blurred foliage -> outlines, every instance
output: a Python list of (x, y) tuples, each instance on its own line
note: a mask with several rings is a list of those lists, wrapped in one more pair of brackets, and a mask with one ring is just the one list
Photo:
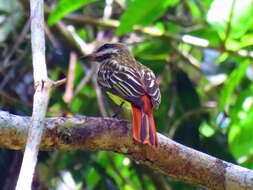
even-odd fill
[(48, 21), (49, 26), (51, 26), (61, 19), (62, 18), (67, 14), (86, 5), (92, 2), (98, 1), (96, 0), (76, 0), (72, 1), (66, 0), (60, 0), (57, 4), (55, 9), (51, 12), (49, 16)]
[[(159, 132), (174, 139), (179, 142), (217, 157), (253, 169), (253, 66), (252, 62), (253, 52), (253, 0), (245, 0), (117, 0), (113, 1), (107, 0), (45, 0), (47, 63), (49, 75), (54, 81), (68, 76), (68, 66), (70, 62), (70, 52), (75, 52), (77, 56), (81, 56), (83, 51), (88, 51), (94, 47), (94, 42), (100, 44), (109, 41), (118, 41), (128, 44), (137, 60), (151, 68), (155, 72), (159, 82), (162, 95), (162, 102), (158, 110), (154, 112)], [(63, 190), (68, 189), (115, 190), (119, 189), (126, 190), (140, 189), (147, 190), (168, 190), (172, 189), (181, 190), (200, 189), (188, 185), (166, 176), (157, 173), (128, 159), (124, 156), (109, 152), (88, 152), (84, 151), (56, 152), (41, 152), (39, 156), (40, 161), (35, 176), (34, 189), (48, 189)], [(0, 0), (0, 108), (21, 115), (30, 115), (32, 107), (33, 85), (31, 50), (29, 31), (25, 29), (29, 17), (29, 1), (23, 0)], [(53, 92), (48, 111), (48, 116), (71, 116), (79, 114), (90, 116), (101, 116), (97, 96), (96, 86), (94, 82), (94, 66), (77, 61), (75, 66), (74, 81), (74, 96), (71, 102), (64, 101), (65, 87), (61, 86)], [(19, 152), (0, 149), (0, 156), (0, 190), (13, 189), (19, 169), (22, 156)], [(111, 116), (117, 113), (105, 95), (103, 101), (108, 115)], [(87, 77), (85, 85), (76, 90), (85, 76)], [(111, 19), (118, 22), (103, 20), (102, 17)]]
[[(126, 33), (131, 31), (134, 25), (137, 25), (146, 26), (150, 24), (156, 19), (163, 15), (169, 5), (173, 5), (176, 1), (166, 0), (146, 1), (142, 1), (138, 0), (140, 1), (129, 1), (126, 11), (124, 12), (120, 18), (120, 25), (117, 29), (117, 34), (120, 35), (126, 34)], [(142, 11), (139, 10), (143, 9), (142, 10)]]

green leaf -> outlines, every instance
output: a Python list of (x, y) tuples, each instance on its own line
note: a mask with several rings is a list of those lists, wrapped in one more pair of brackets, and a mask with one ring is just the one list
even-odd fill
[(171, 50), (171, 45), (169, 40), (165, 39), (159, 39), (155, 40), (145, 40), (147, 41), (140, 44), (133, 49), (133, 53), (138, 61), (145, 65), (155, 72), (156, 75), (163, 72), (164, 70), (164, 65), (168, 63), (167, 62), (168, 55)]
[(206, 122), (203, 122), (200, 127), (199, 130), (202, 135), (206, 137), (210, 137), (214, 135), (215, 134), (215, 130)]
[(248, 33), (244, 35), (239, 39), (241, 40), (228, 39), (226, 44), (229, 49), (232, 50), (237, 51), (248, 46), (249, 46), (253, 45), (253, 33)]
[(120, 25), (117, 29), (117, 33), (118, 35), (122, 35), (132, 30), (133, 26), (136, 25), (140, 25), (145, 26), (149, 24), (153, 21), (161, 16), (166, 10), (168, 6), (171, 6), (178, 2), (178, 0), (134, 0), (129, 3), (129, 6), (123, 15), (121, 16), (120, 21)]
[(236, 102), (237, 102), (233, 109), (232, 108), (231, 120), (231, 124), (230, 124), (228, 136), (229, 144), (230, 149), (235, 158), (240, 162), (246, 159), (250, 156), (253, 155), (253, 132), (252, 128), (253, 118), (253, 96), (252, 85), (250, 90), (249, 88), (248, 88), (244, 90), (238, 98)]
[(219, 35), (218, 35), (217, 31), (212, 28), (208, 27), (204, 27), (204, 28), (197, 29), (190, 32), (188, 34), (201, 38), (208, 39), (210, 46), (217, 46), (219, 45), (221, 40), (220, 39)]
[(0, 8), (0, 15), (2, 15), (9, 16), (10, 14), (10, 12), (4, 9)]
[(241, 39), (241, 48), (244, 47), (253, 45), (253, 33), (247, 33), (249, 34), (245, 34)]
[(82, 106), (82, 100), (78, 98), (75, 98), (72, 103), (71, 106), (71, 111), (74, 112), (78, 113)]
[(101, 178), (101, 177), (94, 168), (90, 168), (90, 170), (88, 171), (86, 179), (88, 187), (91, 188), (93, 188), (98, 182)]
[(239, 67), (232, 72), (228, 78), (221, 92), (219, 107), (222, 110), (224, 110), (226, 106), (230, 103), (232, 96), (234, 90), (237, 85), (239, 85), (239, 84), (244, 76), (245, 76), (246, 69), (249, 63), (249, 61), (247, 60), (243, 62), (242, 62)]
[(230, 30), (229, 37), (234, 38), (238, 38), (247, 32), (251, 27), (253, 23), (253, 17), (251, 16), (253, 11), (253, 0), (214, 0), (208, 12), (207, 16), (207, 20), (210, 25), (217, 31), (218, 31), (221, 37), (225, 38), (226, 33), (228, 25), (230, 21), (230, 14), (232, 7), (233, 1), (235, 1), (234, 9), (232, 15), (231, 27)]
[(193, 17), (197, 18), (201, 18), (204, 15), (201, 15), (201, 12), (199, 8), (196, 4), (195, 1), (187, 1), (189, 8), (191, 11)]
[(74, 11), (82, 7), (83, 6), (87, 5), (93, 2), (97, 1), (99, 0), (60, 0), (57, 5), (55, 9), (49, 14), (48, 23), (49, 26), (51, 26), (53, 25), (62, 18), (69, 13)]

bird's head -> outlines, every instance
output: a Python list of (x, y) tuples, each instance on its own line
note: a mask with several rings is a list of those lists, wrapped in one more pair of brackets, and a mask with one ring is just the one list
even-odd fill
[(118, 59), (119, 58), (133, 58), (127, 46), (121, 43), (106, 43), (100, 47), (91, 54), (84, 56), (80, 58), (81, 60), (89, 62), (93, 61), (98, 62), (102, 62), (108, 59), (114, 58)]

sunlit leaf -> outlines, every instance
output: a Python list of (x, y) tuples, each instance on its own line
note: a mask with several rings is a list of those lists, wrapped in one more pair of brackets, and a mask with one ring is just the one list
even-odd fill
[(179, 1), (177, 0), (157, 0), (153, 1), (149, 0), (134, 0), (129, 3), (129, 5), (127, 9), (121, 17), (120, 20), (120, 25), (117, 29), (117, 33), (118, 35), (122, 35), (130, 31), (134, 25), (140, 25), (145, 26), (149, 24), (153, 21), (161, 16), (166, 10), (168, 6), (173, 5)]
[(48, 25), (51, 26), (53, 25), (67, 14), (80, 8), (93, 2), (97, 1), (99, 0), (60, 0), (57, 5), (55, 9), (50, 13), (48, 20)]
[(230, 102), (232, 98), (232, 95), (236, 86), (240, 83), (242, 79), (245, 75), (246, 69), (249, 63), (249, 61), (245, 60), (247, 61), (242, 62), (239, 67), (232, 72), (228, 78), (221, 92), (220, 101), (219, 106), (222, 111), (225, 109), (225, 108)]
[(199, 8), (196, 4), (195, 2), (197, 1), (187, 1), (188, 3), (188, 5), (190, 9), (193, 16), (193, 17), (198, 18), (202, 17), (201, 16), (201, 12)]
[(86, 177), (87, 184), (89, 187), (90, 188), (94, 187), (98, 182), (99, 181), (101, 177), (100, 176), (98, 172), (97, 174), (97, 171), (93, 168), (92, 168), (88, 171), (87, 175), (87, 179)]
[(215, 130), (209, 125), (205, 122), (203, 123), (202, 123), (199, 129), (200, 133), (206, 137), (210, 137), (215, 134)]
[(229, 38), (231, 39), (228, 39), (226, 44), (229, 49), (236, 51), (237, 51), (248, 46), (249, 46), (253, 45), (253, 33), (249, 33), (244, 35), (239, 39), (241, 40), (236, 39), (236, 40)]
[[(253, 21), (252, 13), (253, 11), (253, 0), (218, 0), (214, 0), (208, 12), (207, 16), (207, 20), (210, 25), (216, 30), (218, 31), (222, 38), (225, 38), (225, 36), (227, 32), (228, 23), (231, 22), (229, 33), (229, 37), (236, 38), (240, 37), (242, 35), (252, 27)], [(234, 8), (231, 16), (231, 12), (233, 1), (234, 1)], [(230, 18), (232, 18), (232, 19), (230, 22)]]
[(239, 162), (240, 162), (247, 158), (248, 156), (253, 155), (253, 132), (252, 128), (253, 118), (253, 95), (252, 87), (251, 85), (251, 90), (247, 88), (244, 92), (243, 91), (239, 97), (238, 96), (237, 102), (232, 111), (231, 118), (232, 119), (231, 124), (229, 128), (228, 138), (229, 140), (230, 149), (232, 153)]
[(216, 46), (220, 44), (220, 38), (216, 31), (212, 28), (208, 27), (204, 27), (204, 28), (197, 29), (193, 31), (192, 31), (188, 34), (194, 35), (192, 36), (196, 36), (200, 38), (207, 39), (209, 43), (209, 45), (214, 46)]
[(80, 108), (81, 109), (82, 104), (82, 100), (78, 98), (75, 98), (72, 103), (71, 106), (72, 113), (73, 112), (77, 112), (75, 113), (79, 112)]

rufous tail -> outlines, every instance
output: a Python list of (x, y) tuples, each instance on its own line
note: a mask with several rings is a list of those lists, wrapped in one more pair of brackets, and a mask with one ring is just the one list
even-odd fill
[(148, 95), (145, 95), (141, 97), (141, 98), (144, 103), (144, 106), (141, 108), (137, 107), (132, 104), (133, 124), (133, 135), (134, 139), (144, 144), (148, 144), (154, 147), (158, 148), (159, 146), (158, 139), (156, 133), (156, 128), (153, 114), (152, 105), (150, 98)]

